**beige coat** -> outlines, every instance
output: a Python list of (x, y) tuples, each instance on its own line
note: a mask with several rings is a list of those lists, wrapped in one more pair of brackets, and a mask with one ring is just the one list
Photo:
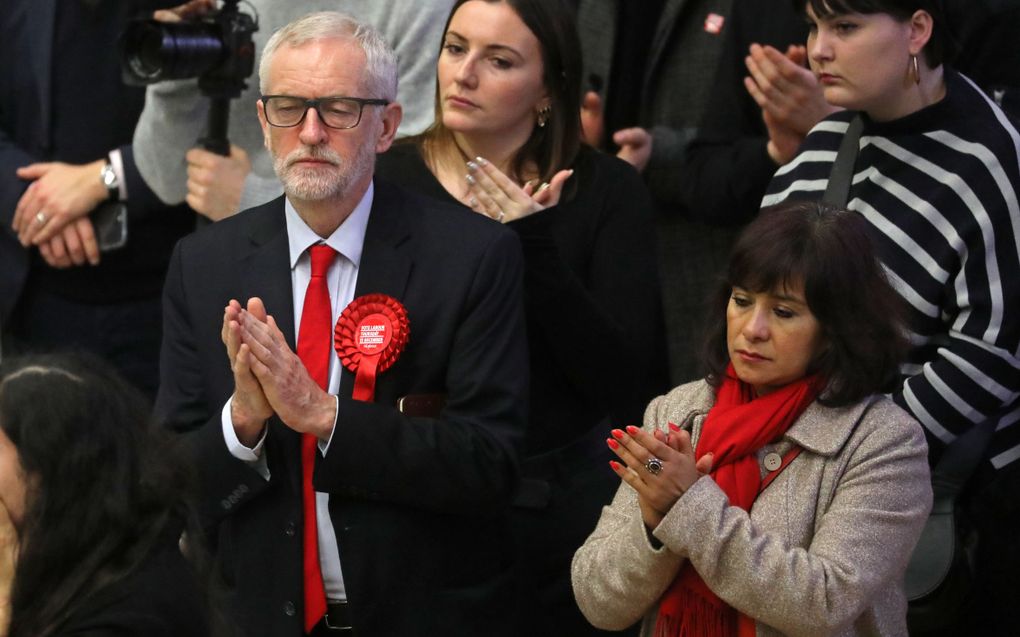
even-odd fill
[[(644, 618), (642, 635), (651, 635), (659, 600), (688, 558), (710, 588), (732, 606), (757, 620), (757, 635), (906, 635), (906, 603), (902, 587), (906, 564), (930, 510), (932, 497), (925, 439), (918, 423), (888, 399), (877, 397), (849, 407), (831, 409), (814, 402), (790, 428), (780, 442), (760, 450), (759, 461), (769, 452), (783, 454), (796, 443), (804, 449), (760, 495), (749, 513), (728, 505), (727, 497), (710, 477), (702, 477), (679, 499), (652, 534), (664, 545), (655, 550), (646, 534), (634, 490), (623, 483), (610, 506), (605, 508), (594, 532), (574, 556), (572, 570), (574, 592), (581, 611), (597, 627), (620, 630)], [(702, 380), (679, 387), (648, 405), (643, 428), (665, 430), (671, 421), (690, 429), (695, 443), (715, 393)]]

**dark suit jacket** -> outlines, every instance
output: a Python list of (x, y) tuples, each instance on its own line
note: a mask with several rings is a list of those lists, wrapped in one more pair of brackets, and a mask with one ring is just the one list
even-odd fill
[[(523, 325), (520, 247), (513, 232), (480, 216), (377, 182), (355, 294), (386, 293), (402, 301), (410, 317), (410, 342), (398, 361), (378, 378), (374, 404), (352, 400), (353, 375), (347, 370), (342, 375), (338, 424), (326, 456), (316, 465), (315, 488), (330, 493), (331, 518), (338, 538), (344, 579), (359, 637), (375, 635), (493, 635), (508, 625), (499, 595), (510, 560), (504, 515), (517, 479), (516, 450), (526, 417), (527, 349)], [(273, 418), (264, 447), (272, 478), (267, 482), (227, 451), (221, 431), (220, 410), (233, 391), (233, 380), (220, 336), (223, 309), (229, 300), (260, 296), (293, 347), (293, 300), (282, 198), (211, 226), (179, 243), (172, 258), (164, 294), (165, 325), (157, 415), (172, 426), (190, 432), (205, 493), (205, 515), (217, 524), (217, 556), (237, 620), (249, 635), (299, 635), (301, 619), (301, 551), (298, 435)], [(401, 395), (437, 392), (449, 394), (439, 419), (406, 417), (394, 406)]]

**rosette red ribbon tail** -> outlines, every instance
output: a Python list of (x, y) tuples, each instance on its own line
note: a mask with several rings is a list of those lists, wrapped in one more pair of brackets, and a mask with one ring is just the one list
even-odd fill
[(374, 401), (374, 395), (378, 365), (380, 360), (380, 354), (374, 354), (361, 357), (357, 368), (352, 396), (354, 400), (370, 402)]

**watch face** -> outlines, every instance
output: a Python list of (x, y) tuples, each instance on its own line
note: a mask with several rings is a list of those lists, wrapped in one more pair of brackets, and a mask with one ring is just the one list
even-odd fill
[(109, 189), (117, 188), (118, 182), (116, 173), (111, 164), (106, 164), (101, 173), (102, 180), (105, 186)]

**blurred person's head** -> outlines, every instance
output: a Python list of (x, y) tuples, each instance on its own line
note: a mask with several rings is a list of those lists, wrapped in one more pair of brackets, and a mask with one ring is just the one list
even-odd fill
[[(258, 104), (258, 114), (267, 147), (274, 160), (274, 167), (290, 199), (301, 201), (343, 200), (349, 195), (360, 195), (371, 181), (376, 154), (389, 149), (403, 113), (395, 101), (397, 90), (396, 55), (374, 28), (339, 12), (320, 12), (307, 15), (278, 30), (268, 41), (259, 65), (260, 87), (263, 97)], [(303, 100), (341, 97), (354, 100), (328, 100), (313, 108)]]
[(933, 69), (938, 69), (953, 52), (940, 2), (936, 0), (802, 0), (796, 4), (810, 22), (807, 50), (811, 68), (819, 78), (826, 100), (833, 105), (866, 112), (878, 120), (893, 119), (908, 114), (917, 108), (916, 96), (910, 94)]
[(719, 386), (731, 361), (738, 377), (762, 394), (809, 375), (818, 374), (827, 386), (819, 401), (829, 405), (847, 405), (875, 392), (890, 390), (898, 382), (898, 367), (908, 348), (901, 326), (902, 301), (888, 283), (868, 237), (866, 223), (859, 214), (818, 202), (787, 201), (764, 210), (746, 227), (733, 247), (726, 274), (710, 304), (709, 331), (704, 354), (708, 382)]
[(455, 143), (456, 137), (513, 139), (518, 150), (511, 164), (511, 177), (520, 178), (526, 166), (532, 166), (539, 179), (547, 181), (558, 171), (572, 162), (580, 143), (580, 87), (581, 61), (580, 46), (573, 13), (562, 0), (459, 0), (453, 7), (445, 29), (437, 67), (436, 121), (428, 133), (433, 138)]
[(0, 501), (7, 509), (18, 533), (18, 556), (11, 599), (11, 635), (46, 635), (59, 625), (86, 595), (127, 572), (144, 554), (156, 536), (168, 528), (182, 528), (188, 515), (185, 480), (173, 449), (149, 420), (149, 406), (143, 395), (102, 361), (87, 355), (57, 354), (5, 359), (0, 368)]

